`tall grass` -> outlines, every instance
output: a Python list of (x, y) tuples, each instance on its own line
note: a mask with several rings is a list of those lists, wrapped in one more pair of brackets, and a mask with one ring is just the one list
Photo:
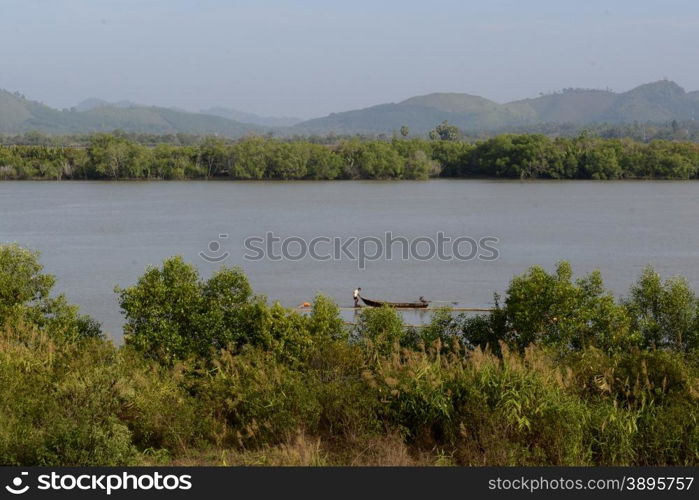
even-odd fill
[(290, 366), (263, 349), (252, 347), (234, 352), (222, 349), (210, 367), (190, 361), (166, 368), (128, 348), (118, 349), (105, 340), (91, 339), (61, 344), (26, 324), (0, 332), (0, 463), (16, 465), (113, 465), (144, 463), (376, 464), (543, 465), (654, 465), (699, 463), (698, 372), (682, 356), (665, 352), (634, 352), (612, 356), (592, 349), (563, 360), (545, 348), (532, 346), (521, 355), (502, 345), (502, 357), (481, 349), (443, 354), (438, 344), (417, 351), (396, 346), (388, 355), (378, 357), (362, 345), (332, 340), (315, 347), (303, 366)]

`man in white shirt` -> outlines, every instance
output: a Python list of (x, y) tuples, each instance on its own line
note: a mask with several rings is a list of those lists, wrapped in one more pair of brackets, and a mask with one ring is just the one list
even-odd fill
[(359, 287), (355, 289), (353, 293), (354, 303), (354, 307), (361, 307), (359, 303), (361, 288)]

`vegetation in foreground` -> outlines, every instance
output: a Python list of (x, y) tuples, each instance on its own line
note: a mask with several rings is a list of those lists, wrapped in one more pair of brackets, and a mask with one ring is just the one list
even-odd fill
[(233, 142), (213, 137), (196, 140), (189, 138), (186, 145), (160, 143), (151, 147), (139, 143), (121, 134), (100, 134), (91, 136), (85, 147), (66, 147), (46, 145), (0, 145), (0, 179), (106, 179), (225, 179), (248, 180), (270, 179), (285, 180), (309, 179), (320, 180), (345, 179), (425, 179), (438, 176), (464, 178), (485, 177), (522, 179), (537, 178), (560, 179), (696, 179), (699, 175), (699, 143), (655, 140), (648, 143), (625, 139), (604, 139), (584, 133), (573, 138), (505, 134), (475, 142), (462, 141), (458, 128), (443, 122), (430, 133), (430, 140), (409, 137), (407, 126), (393, 140), (347, 139), (324, 145), (306, 140), (288, 141), (258, 137)]
[(0, 246), (0, 465), (120, 465), (125, 464), (366, 465), (699, 465), (699, 300), (682, 278), (663, 280), (650, 268), (645, 271), (623, 301), (616, 301), (604, 288), (599, 272), (574, 281), (570, 267), (562, 262), (552, 274), (537, 266), (512, 280), (506, 295), (491, 314), (471, 317), (438, 310), (429, 326), (409, 329), (391, 308), (365, 309), (356, 328), (344, 325), (333, 302), (319, 295), (309, 316), (274, 305), (254, 294), (241, 270), (225, 268), (206, 280), (178, 257), (167, 259), (160, 268), (149, 268), (134, 286), (116, 290), (125, 316), (125, 345), (118, 348), (103, 338), (96, 322), (82, 316), (60, 296), (50, 295), (53, 278), (43, 273), (36, 254), (14, 245)]

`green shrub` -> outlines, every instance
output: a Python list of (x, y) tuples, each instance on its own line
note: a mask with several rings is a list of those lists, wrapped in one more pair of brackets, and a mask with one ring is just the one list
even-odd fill
[(533, 343), (556, 346), (562, 350), (577, 349), (590, 345), (595, 345), (607, 349), (625, 349), (638, 344), (638, 338), (630, 328), (630, 321), (625, 309), (615, 303), (611, 294), (604, 290), (601, 275), (597, 271), (573, 283), (571, 266), (566, 262), (560, 262), (555, 273), (549, 274), (542, 267), (534, 266), (526, 273), (513, 279), (508, 289), (505, 304), (505, 312), (509, 329), (509, 335), (514, 345), (522, 349)]
[(38, 326), (55, 338), (72, 339), (103, 336), (98, 322), (88, 316), (79, 316), (77, 307), (69, 304), (63, 295), (50, 296), (56, 279), (51, 275), (43, 273), (43, 267), (38, 261), (39, 254), (14, 244), (0, 245), (0, 326), (7, 322), (18, 323), (30, 323)]
[(323, 344), (316, 349), (308, 363), (308, 381), (316, 395), (320, 408), (320, 412), (317, 432), (330, 442), (351, 443), (380, 434), (388, 423), (379, 419), (381, 402), (376, 396), (375, 390), (367, 383), (368, 366), (364, 351), (360, 346), (342, 340)]
[(183, 365), (168, 369), (127, 347), (120, 350), (117, 369), (120, 375), (119, 394), (121, 405), (118, 417), (131, 431), (133, 444), (140, 450), (165, 450), (169, 453), (182, 453), (193, 447), (212, 441), (212, 429), (216, 429), (216, 423), (212, 421), (208, 414), (208, 409), (203, 408), (200, 401), (193, 397), (189, 390), (188, 372)]
[(79, 342), (58, 344), (32, 326), (6, 328), (0, 332), (0, 465), (50, 465), (57, 466), (100, 465), (126, 465), (133, 461), (136, 449), (131, 442), (131, 434), (127, 426), (117, 418), (121, 409), (119, 393), (119, 380), (115, 367), (116, 351), (112, 345), (100, 340), (92, 339)]
[[(460, 427), (469, 435), (479, 440), (486, 433), (499, 429), (504, 442), (502, 453), (492, 450), (495, 456), (508, 461), (496, 463), (502, 465), (521, 464), (525, 465), (542, 464), (578, 465), (588, 463), (588, 453), (584, 443), (584, 429), (589, 418), (587, 409), (583, 401), (567, 392), (562, 383), (558, 368), (545, 350), (532, 348), (522, 357), (504, 349), (502, 359), (476, 350), (468, 361), (467, 369), (458, 386), (462, 396), (459, 401)], [(473, 422), (480, 422), (483, 428), (473, 427)]]
[(243, 327), (246, 319), (252, 291), (246, 277), (239, 269), (222, 268), (207, 281), (201, 280), (197, 270), (191, 265), (184, 262), (180, 256), (164, 260), (162, 268), (150, 267), (134, 286), (125, 289), (117, 288), (120, 304), (127, 321), (124, 327), (124, 336), (127, 343), (147, 355), (167, 364), (193, 356), (208, 358), (212, 350), (221, 348), (244, 339), (245, 331)]
[(412, 351), (406, 350), (401, 353), (395, 352), (389, 357), (382, 359), (374, 371), (365, 375), (376, 392), (376, 398), (383, 402), (382, 417), (385, 421), (390, 422), (404, 435), (411, 440), (421, 440), (433, 443), (437, 441), (453, 439), (455, 411), (449, 384), (460, 365), (449, 365), (440, 358), (435, 358), (430, 354), (423, 351)]
[(586, 437), (586, 441), (590, 449), (592, 464), (608, 466), (623, 466), (635, 464), (638, 424), (638, 411), (621, 407), (614, 401), (602, 401), (598, 402), (587, 401), (591, 414)]
[(635, 461), (635, 465), (668, 466), (696, 466), (699, 461), (699, 402), (695, 396), (693, 399), (685, 400), (662, 406), (650, 406), (642, 412), (638, 421), (638, 431), (636, 440), (637, 454)]
[(631, 289), (630, 298), (625, 302), (632, 319), (634, 328), (638, 331), (642, 338), (644, 346), (651, 347), (668, 347), (675, 350), (688, 351), (699, 349), (699, 300), (684, 278), (673, 278), (663, 282), (659, 274), (654, 271), (652, 267), (647, 267), (637, 282)]
[(414, 338), (405, 338), (402, 345), (413, 348), (437, 348), (443, 353), (461, 350), (463, 340), (462, 333), (461, 317), (455, 317), (451, 307), (443, 307), (434, 311), (431, 315), (430, 322), (426, 325), (415, 330)]
[(206, 374), (197, 385), (197, 392), (204, 405), (210, 409), (215, 418), (225, 422), (227, 427), (221, 441), (244, 446), (260, 446), (264, 444), (281, 443), (299, 430), (316, 427), (320, 411), (317, 401), (303, 375), (278, 361), (274, 354), (254, 348), (249, 348), (236, 355), (224, 350), (214, 361), (214, 369)]
[(377, 308), (365, 308), (361, 310), (357, 324), (355, 334), (359, 341), (366, 345), (369, 350), (379, 356), (386, 355), (390, 353), (404, 338), (406, 331), (401, 315), (394, 310), (390, 305)]
[(305, 352), (314, 341), (341, 336), (341, 325), (336, 307), (321, 297), (310, 318), (276, 304), (267, 307), (264, 297), (254, 296), (248, 281), (240, 269), (223, 268), (206, 281), (201, 280), (195, 266), (185, 263), (179, 256), (163, 261), (163, 268), (149, 268), (133, 287), (118, 289), (121, 306), (127, 320), (124, 330), (126, 343), (146, 355), (166, 365), (190, 358), (210, 360), (216, 351), (226, 348), (240, 348), (247, 345), (259, 347), (273, 352), (287, 361), (300, 362)]
[(348, 332), (340, 315), (340, 310), (336, 303), (331, 299), (320, 294), (315, 297), (309, 319), (308, 328), (310, 334), (317, 340), (334, 340), (347, 339)]
[(568, 358), (567, 363), (571, 371), (571, 388), (583, 397), (594, 400), (609, 399), (626, 408), (640, 408), (652, 404), (657, 405), (679, 400), (692, 400), (696, 392), (697, 376), (695, 371), (682, 355), (663, 351), (649, 351), (635, 350), (625, 353), (608, 354), (596, 349), (589, 349)]
[[(450, 463), (474, 465), (699, 465), (699, 358), (692, 346), (695, 297), (680, 280), (663, 281), (647, 270), (625, 305), (614, 304), (596, 273), (573, 283), (569, 267), (561, 264), (554, 275), (537, 268), (513, 280), (504, 306), (481, 316), (454, 315), (448, 308), (439, 309), (423, 329), (406, 328), (399, 314), (389, 307), (363, 309), (353, 332), (345, 327), (335, 303), (318, 295), (310, 315), (305, 315), (254, 295), (241, 270), (225, 268), (204, 282), (193, 267), (176, 258), (148, 270), (135, 286), (119, 292), (127, 320), (127, 345), (119, 348), (100, 337), (99, 324), (81, 315), (60, 296), (51, 297), (52, 277), (43, 274), (35, 254), (15, 246), (0, 247), (0, 465), (116, 465), (176, 461), (192, 456), (244, 454), (253, 447), (257, 463), (266, 463), (265, 454), (289, 455), (291, 463), (352, 463), (371, 463), (370, 454), (383, 463)], [(314, 457), (310, 462), (293, 454), (295, 440)]]

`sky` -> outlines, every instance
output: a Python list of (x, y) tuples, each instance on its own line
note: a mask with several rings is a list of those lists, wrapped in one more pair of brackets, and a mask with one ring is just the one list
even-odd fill
[(564, 0), (443, 0), (439, 1), (391, 0), (295, 0), (0, 0), (0, 87), (59, 108), (70, 107), (90, 97), (196, 110), (219, 106), (270, 116), (314, 117), (435, 92), (465, 92), (504, 102), (570, 87), (599, 88), (624, 91), (643, 83), (669, 78), (689, 90), (699, 90), (699, 3), (695, 0), (588, 0), (584, 2)]

